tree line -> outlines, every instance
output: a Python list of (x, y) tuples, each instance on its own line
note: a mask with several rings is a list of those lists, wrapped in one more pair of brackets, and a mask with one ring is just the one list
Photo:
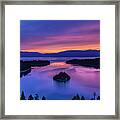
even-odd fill
[[(35, 94), (35, 96), (33, 96), (30, 94), (28, 98), (25, 97), (24, 92), (23, 90), (20, 97), (20, 100), (40, 100), (38, 94)], [(46, 97), (44, 96), (42, 96), (41, 100), (46, 100)]]
[[(30, 94), (27, 99), (25, 96), (24, 91), (22, 91), (20, 98), (20, 100), (47, 100), (46, 99), (45, 95), (44, 97), (43, 95), (41, 99), (40, 99), (38, 95), (39, 94), (35, 94), (35, 96), (33, 96)], [(72, 100), (85, 100), (87, 99), (83, 96), (79, 96), (77, 93), (75, 96), (73, 96)], [(92, 100), (100, 100), (100, 96), (97, 96), (95, 92), (94, 91), (93, 96), (91, 99)]]

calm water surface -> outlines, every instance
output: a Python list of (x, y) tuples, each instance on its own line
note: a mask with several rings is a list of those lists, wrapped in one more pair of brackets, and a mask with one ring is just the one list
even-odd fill
[[(79, 66), (75, 66), (68, 64), (65, 63), (66, 59), (67, 60), (72, 58), (65, 58), (61, 57), (63, 58), (49, 58), (50, 61), (51, 61), (51, 64), (47, 66), (41, 67), (33, 67), (31, 73), (28, 74), (20, 79), (20, 92), (23, 90), (25, 94), (26, 98), (27, 97), (31, 94), (34, 96), (36, 94), (38, 94), (40, 99), (43, 95), (44, 96), (49, 100), (71, 100), (74, 95), (79, 94), (80, 96), (84, 96), (86, 99), (90, 99), (93, 97), (93, 93), (96, 92), (97, 96), (100, 95), (100, 70), (98, 69), (90, 68)], [(64, 83), (58, 82), (53, 80), (53, 76), (59, 73), (60, 72), (66, 72), (71, 78), (70, 80)], [(24, 60), (33, 60), (33, 58), (21, 58)], [(36, 58), (39, 59), (48, 59), (48, 58)]]

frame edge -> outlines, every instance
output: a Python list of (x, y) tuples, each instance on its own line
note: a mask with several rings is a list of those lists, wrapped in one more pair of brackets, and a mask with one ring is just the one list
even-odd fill
[[(75, 2), (81, 4), (89, 4), (89, 3), (93, 4), (93, 2), (96, 4), (94, 5), (101, 4), (114, 4), (115, 6), (115, 63), (116, 61), (115, 68), (115, 86), (118, 88), (116, 89), (115, 90), (115, 115), (106, 115), (102, 118), (102, 117), (97, 116), (99, 117), (97, 119), (104, 118), (109, 118), (106, 116), (110, 116), (110, 118), (119, 119), (119, 108), (120, 110), (119, 101), (119, 66), (118, 68), (119, 64), (119, 29), (120, 23), (119, 19), (120, 5), (120, 1), (114, 1), (114, 2), (110, 0), (110, 1), (78, 1), (70, 1), (70, 3), (69, 2), (69, 1), (51, 1), (52, 2), (44, 1), (2, 1), (1, 4), (1, 56), (0, 54), (1, 58), (1, 72), (0, 76), (1, 80), (1, 112), (0, 119), (14, 119), (18, 118), (23, 119), (23, 118), (27, 119), (31, 119), (36, 118), (34, 119), (39, 119), (40, 116), (42, 120), (43, 119), (46, 119), (51, 118), (56, 119), (61, 118), (65, 118), (69, 119), (70, 118), (65, 115), (66, 116), (56, 116), (58, 115), (52, 116), (43, 116), (45, 115), (36, 116), (32, 115), (31, 117), (26, 115), (25, 116), (21, 116), (17, 115), (16, 117), (13, 115), (5, 115), (5, 104), (3, 104), (5, 101), (5, 80), (4, 82), (5, 78), (5, 5), (12, 5), (17, 3), (17, 5), (21, 5), (22, 4), (27, 5), (29, 3), (33, 5), (33, 3), (36, 4), (41, 3), (41, 5), (46, 4), (51, 4), (49, 5), (55, 4), (53, 5), (60, 4), (65, 4), (67, 5), (72, 3), (73, 4)], [(95, 118), (90, 115), (90, 116), (86, 117), (81, 115), (79, 116), (79, 115), (75, 117), (70, 117), (73, 118), (78, 119), (78, 117), (81, 119), (87, 118), (88, 120), (88, 117), (91, 119), (96, 119), (96, 117), (95, 115)], [(116, 97), (116, 96), (118, 96), (118, 100)]]

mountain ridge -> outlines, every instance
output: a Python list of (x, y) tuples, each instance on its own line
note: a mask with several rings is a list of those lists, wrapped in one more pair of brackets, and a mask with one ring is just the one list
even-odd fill
[(56, 53), (46, 53), (32, 52), (25, 52), (21, 51), (20, 54), (21, 57), (100, 57), (100, 50), (66, 50), (68, 51), (64, 51)]

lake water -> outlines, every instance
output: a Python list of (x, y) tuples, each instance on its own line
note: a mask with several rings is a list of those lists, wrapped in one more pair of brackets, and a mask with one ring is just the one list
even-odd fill
[[(56, 58), (35, 58), (25, 57), (20, 59), (25, 60), (31, 60), (35, 59), (50, 60), (51, 62), (51, 64), (47, 66), (41, 67), (33, 67), (31, 73), (30, 73), (25, 76), (21, 77), (20, 82), (20, 92), (24, 91), (26, 98), (31, 94), (34, 96), (36, 95), (34, 94), (38, 94), (40, 99), (44, 96), (49, 100), (70, 100), (72, 99), (74, 95), (78, 94), (80, 96), (84, 96), (86, 100), (93, 98), (93, 93), (95, 92), (97, 96), (100, 96), (100, 69), (90, 68), (85, 67), (81, 66), (75, 66), (68, 64), (65, 63), (66, 60), (72, 59), (74, 58), (66, 58), (62, 57)], [(53, 80), (53, 76), (59, 73), (60, 72), (66, 72), (71, 78), (70, 80), (64, 83), (58, 82)]]

